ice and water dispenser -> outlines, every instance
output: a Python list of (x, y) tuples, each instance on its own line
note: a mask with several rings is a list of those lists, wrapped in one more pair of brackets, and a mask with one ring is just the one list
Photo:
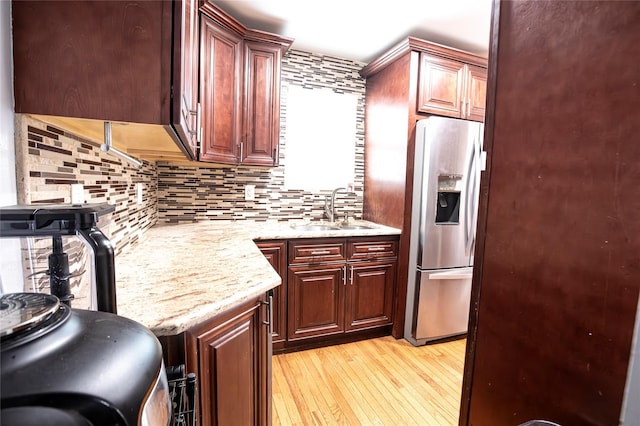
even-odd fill
[(462, 176), (456, 175), (440, 175), (438, 178), (438, 185), (435, 224), (460, 224), (460, 213), (461, 191), (459, 187)]

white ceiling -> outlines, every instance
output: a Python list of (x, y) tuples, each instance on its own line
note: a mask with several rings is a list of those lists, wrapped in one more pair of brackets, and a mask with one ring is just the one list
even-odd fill
[(414, 36), (422, 39), (475, 53), (487, 57), (492, 0), (393, 0), (389, 2), (366, 0), (212, 0), (220, 7), (248, 27), (294, 38), (293, 49), (328, 55), (367, 63), (408, 36)]

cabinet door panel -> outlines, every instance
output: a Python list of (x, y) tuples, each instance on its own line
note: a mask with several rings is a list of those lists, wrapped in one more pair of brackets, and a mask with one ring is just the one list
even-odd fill
[(266, 386), (261, 381), (259, 374), (261, 370), (260, 360), (261, 352), (259, 330), (261, 330), (258, 307), (253, 308), (215, 328), (198, 336), (199, 362), (200, 366), (199, 375), (201, 393), (200, 397), (202, 424), (216, 425), (241, 424), (258, 424), (257, 412), (260, 405), (261, 387)]
[(258, 242), (258, 247), (282, 279), (281, 285), (274, 288), (274, 292), (272, 304), (272, 334), (273, 342), (276, 343), (286, 340), (286, 295), (286, 275), (287, 271), (286, 262), (286, 242), (281, 241), (279, 242)]
[(230, 163), (238, 163), (240, 133), (241, 129), (241, 117), (240, 113), (242, 70), (242, 38), (233, 32), (224, 30), (219, 27), (206, 16), (202, 14), (201, 27), (202, 31), (201, 74), (202, 139), (200, 161), (216, 161)]
[(290, 242), (289, 249), (289, 264), (299, 264), (304, 263), (315, 264), (323, 262), (346, 261), (346, 240), (342, 239), (329, 239), (325, 240), (319, 239), (313, 239), (309, 240), (298, 240)]
[(368, 262), (349, 265), (349, 287), (346, 312), (346, 330), (353, 330), (391, 324), (392, 320), (393, 294), (396, 270), (396, 261), (390, 262)]
[(464, 76), (464, 64), (456, 61), (430, 56), (422, 53), (421, 58), (418, 94), (418, 111), (422, 112), (454, 117), (460, 117), (463, 92)]
[(173, 84), (174, 90), (172, 102), (172, 124), (192, 159), (197, 159), (197, 143), (198, 124), (197, 114), (198, 92), (198, 17), (197, 0), (185, 0), (175, 2), (174, 24), (179, 30), (174, 33), (174, 66)]
[(279, 95), (280, 79), (279, 66), (281, 53), (279, 47), (246, 41), (245, 46), (245, 89), (245, 131), (242, 163), (246, 164), (263, 165), (276, 165), (277, 149), (279, 142)]
[(372, 260), (382, 258), (389, 258), (397, 256), (398, 246), (398, 241), (397, 237), (391, 237), (387, 238), (383, 237), (371, 237), (369, 238), (358, 238), (349, 242), (347, 250), (348, 260)]
[(170, 124), (170, 91), (172, 2), (122, 1), (17, 1), (11, 3), (14, 71), (15, 112), (151, 124)]
[(478, 66), (467, 65), (466, 86), (466, 90), (467, 108), (465, 114), (466, 119), (482, 122), (484, 121), (485, 112), (487, 77), (487, 70)]
[(340, 333), (344, 331), (344, 287), (343, 274), (345, 273), (344, 264), (329, 266), (290, 266), (288, 277), (288, 340), (296, 340), (316, 336)]

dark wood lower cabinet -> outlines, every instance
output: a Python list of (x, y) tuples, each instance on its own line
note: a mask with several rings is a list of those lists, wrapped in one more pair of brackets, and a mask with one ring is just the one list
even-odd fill
[(347, 294), (346, 308), (345, 312), (346, 316), (345, 326), (347, 331), (386, 325), (390, 324), (392, 320), (393, 300), (393, 293), (396, 274), (396, 260), (388, 261), (363, 262), (349, 265), (349, 288)]
[(290, 266), (288, 277), (288, 340), (293, 341), (310, 337), (331, 335), (344, 332), (345, 268), (345, 264), (332, 264), (334, 265), (310, 266)]
[(192, 328), (178, 336), (160, 337), (165, 353), (165, 361), (169, 365), (185, 363), (188, 372), (196, 372), (198, 381), (199, 417), (201, 425), (271, 425), (271, 332), (269, 324), (270, 313), (267, 296), (262, 296), (224, 313), (203, 324)]
[(344, 339), (355, 338), (359, 332), (383, 331), (392, 325), (397, 263), (396, 259), (398, 238), (394, 236), (289, 240), (287, 287), (287, 341), (285, 346), (290, 349), (338, 343)]
[(256, 243), (259, 249), (282, 279), (281, 285), (273, 289), (272, 320), (272, 338), (274, 346), (286, 340), (286, 309), (287, 295), (286, 276), (287, 268), (286, 247), (287, 241), (261, 241)]
[(277, 353), (387, 334), (392, 324), (397, 265), (398, 236), (368, 236), (362, 237), (257, 241), (257, 246), (283, 280), (282, 285), (274, 289), (273, 314), (273, 348)]

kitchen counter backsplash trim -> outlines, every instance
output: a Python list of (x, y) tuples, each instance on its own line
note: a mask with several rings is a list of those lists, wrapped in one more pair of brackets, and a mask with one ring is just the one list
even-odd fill
[(281, 284), (281, 279), (257, 247), (254, 240), (387, 235), (398, 235), (400, 230), (366, 222), (374, 228), (355, 230), (333, 230), (310, 233), (291, 227), (289, 223), (275, 222), (256, 222), (246, 221), (206, 221), (189, 224), (161, 225), (152, 228), (144, 236), (140, 244), (130, 248), (116, 257), (116, 273), (118, 313), (141, 323), (151, 329), (158, 336), (176, 335)]

